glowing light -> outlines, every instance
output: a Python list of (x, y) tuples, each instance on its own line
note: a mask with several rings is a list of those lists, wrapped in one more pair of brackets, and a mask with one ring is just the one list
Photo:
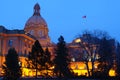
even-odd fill
[(109, 72), (109, 76), (117, 76), (115, 74), (115, 70), (111, 69)]
[(50, 69), (54, 69), (55, 67), (56, 66), (52, 66), (51, 68), (50, 66)]
[(80, 40), (79, 38), (74, 41), (77, 43), (81, 42), (81, 38)]
[(88, 76), (87, 73), (88, 75), (87, 70), (73, 70), (73, 72), (79, 76), (81, 75)]
[(75, 62), (75, 58), (70, 59), (74, 62)]

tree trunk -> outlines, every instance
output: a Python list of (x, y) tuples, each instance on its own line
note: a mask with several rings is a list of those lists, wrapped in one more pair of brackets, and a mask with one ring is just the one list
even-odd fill
[(36, 69), (36, 79), (37, 77), (37, 67)]
[(85, 62), (87, 68), (88, 76), (89, 77), (90, 77), (90, 73), (88, 64), (88, 60), (87, 62)]
[(36, 66), (35, 64), (36, 70), (36, 79), (37, 77), (37, 59), (36, 62)]
[(93, 77), (94, 67), (94, 61), (90, 62), (92, 63), (92, 70), (91, 71)]

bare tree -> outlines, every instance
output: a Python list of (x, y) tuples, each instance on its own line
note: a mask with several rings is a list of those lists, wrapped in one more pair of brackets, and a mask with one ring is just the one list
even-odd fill
[[(82, 35), (80, 35), (79, 34), (78, 39), (81, 39), (79, 40), (79, 44), (83, 49), (82, 48), (84, 55), (84, 61), (86, 65), (88, 73), (88, 76), (93, 76), (94, 70), (94, 66), (95, 60), (96, 62), (98, 58), (100, 58), (99, 54), (98, 54), (100, 46), (100, 42), (102, 38), (107, 37), (105, 38), (110, 39), (110, 37), (107, 32), (102, 31), (98, 30), (94, 30), (93, 32), (86, 30), (85, 30)], [(92, 69), (90, 70), (88, 65), (88, 61), (89, 63), (91, 60), (92, 65)]]
[[(85, 59), (83, 59), (86, 65), (87, 70), (88, 72), (88, 76), (92, 76), (94, 69), (94, 64), (97, 58), (97, 54), (99, 47), (98, 48), (99, 44), (98, 46), (99, 40), (96, 36), (95, 38), (92, 33), (87, 31), (83, 33), (82, 36), (81, 36), (77, 39), (81, 39), (79, 41), (79, 45), (80, 45), (83, 51), (84, 57), (83, 58)], [(92, 68), (90, 71), (88, 63), (90, 62), (90, 60), (92, 64)]]

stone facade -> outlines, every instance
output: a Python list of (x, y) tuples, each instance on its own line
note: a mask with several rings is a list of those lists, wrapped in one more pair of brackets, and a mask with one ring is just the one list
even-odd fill
[(0, 67), (1, 69), (3, 62), (4, 64), (5, 59), (5, 55), (7, 54), (9, 49), (12, 47), (14, 47), (16, 50), (19, 56), (24, 56), (28, 55), (28, 54), (31, 50), (32, 44), (34, 43), (35, 39), (36, 38), (31, 37), (33, 36), (29, 34), (25, 34), (24, 30), (7, 30), (5, 27), (1, 26), (0, 27)]

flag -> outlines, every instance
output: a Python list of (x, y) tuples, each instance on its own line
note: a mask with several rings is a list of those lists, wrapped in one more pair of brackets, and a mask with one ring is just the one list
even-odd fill
[(86, 16), (82, 16), (82, 18), (86, 18)]

